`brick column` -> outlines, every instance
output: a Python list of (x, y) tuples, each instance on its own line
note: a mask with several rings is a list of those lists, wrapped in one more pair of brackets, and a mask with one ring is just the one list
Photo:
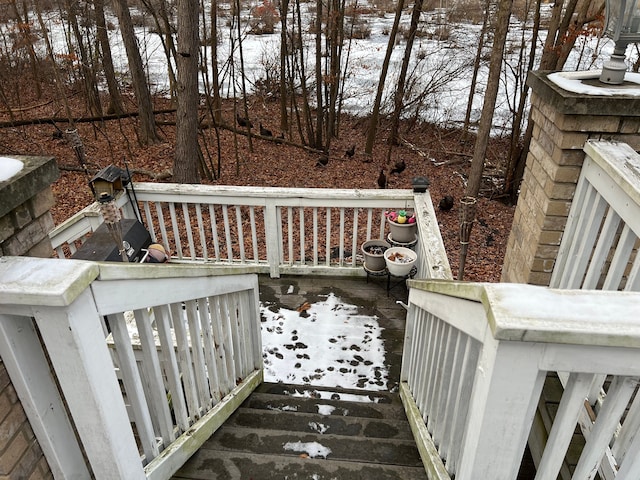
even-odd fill
[(640, 98), (636, 96), (604, 96), (579, 94), (566, 91), (554, 84), (548, 77), (549, 72), (530, 72), (527, 82), (531, 89), (531, 120), (533, 124), (533, 132), (520, 193), (508, 242), (502, 272), (501, 282), (526, 283), (548, 286), (577, 182), (585, 155), (582, 149), (587, 139), (593, 138), (615, 140), (627, 143), (636, 150), (640, 150)]
[[(54, 199), (50, 186), (58, 177), (59, 173), (54, 157), (34, 157), (14, 156), (25, 164), (23, 169), (11, 178), (0, 183), (0, 256), (20, 256), (51, 257), (53, 252), (48, 235), (55, 225), (49, 210), (54, 203)], [(52, 474), (12, 384), (4, 364), (0, 358), (0, 479), (53, 479)]]
[(57, 179), (59, 174), (54, 157), (15, 157), (24, 163), (24, 168), (9, 180), (0, 183), (0, 255), (17, 256), (52, 257), (52, 248), (48, 236), (54, 226), (52, 217), (49, 211), (54, 202), (54, 198), (50, 186)]

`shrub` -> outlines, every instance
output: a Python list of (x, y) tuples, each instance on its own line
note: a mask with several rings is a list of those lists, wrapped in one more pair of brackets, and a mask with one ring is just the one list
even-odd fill
[(250, 22), (251, 33), (258, 35), (265, 34), (272, 34), (275, 30), (275, 26), (279, 21), (278, 11), (274, 3), (269, 0), (263, 0), (262, 4), (255, 7), (251, 12), (252, 18)]

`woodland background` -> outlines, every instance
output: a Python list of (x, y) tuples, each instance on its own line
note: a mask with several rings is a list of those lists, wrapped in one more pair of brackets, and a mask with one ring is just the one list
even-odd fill
[[(604, 3), (600, 0), (559, 0), (551, 4), (536, 0), (437, 1), (287, 0), (272, 1), (124, 0), (6, 0), (0, 3), (0, 154), (55, 155), (62, 173), (54, 188), (57, 200), (53, 215), (57, 224), (92, 201), (86, 180), (99, 169), (110, 164), (130, 167), (135, 181), (334, 188), (379, 188), (379, 172), (384, 171), (388, 188), (410, 188), (413, 176), (427, 176), (434, 204), (447, 194), (457, 199), (453, 209), (437, 213), (454, 273), (457, 269), (459, 223), (457, 201), (464, 196), (478, 198), (479, 206), (465, 271), (466, 280), (498, 281), (529, 138), (527, 71), (597, 68), (610, 45), (602, 37)], [(375, 81), (366, 88), (356, 81), (366, 76), (357, 54), (373, 59)], [(462, 102), (462, 107), (442, 107), (446, 95)], [(630, 52), (634, 70), (638, 71), (638, 50)], [(391, 174), (394, 165), (404, 163), (402, 173)]]

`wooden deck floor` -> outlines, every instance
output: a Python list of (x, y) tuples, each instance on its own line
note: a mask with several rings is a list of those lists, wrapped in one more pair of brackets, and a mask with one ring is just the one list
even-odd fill
[(387, 390), (396, 391), (400, 377), (406, 309), (396, 301), (407, 303), (408, 292), (404, 281), (399, 282), (392, 277), (391, 288), (387, 291), (387, 276), (363, 278), (292, 276), (271, 279), (265, 276), (260, 278), (260, 294), (262, 302), (272, 302), (283, 307), (294, 310), (306, 302), (313, 303), (325, 298), (330, 292), (339, 297), (346, 303), (358, 306), (360, 315), (377, 316), (385, 351), (385, 363), (389, 372), (388, 375)]
[[(406, 310), (398, 301), (407, 304), (408, 292), (404, 281), (398, 282), (391, 278), (391, 289), (388, 290), (387, 276), (363, 278), (292, 276), (285, 276), (278, 279), (272, 279), (267, 276), (260, 276), (260, 301), (278, 305), (287, 309), (294, 310), (306, 302), (313, 303), (320, 301), (332, 293), (340, 298), (346, 303), (359, 306), (359, 312), (365, 315), (375, 315), (381, 328), (381, 334), (385, 349), (385, 362), (388, 370), (387, 391), (396, 392), (400, 377)], [(527, 448), (517, 480), (532, 480), (536, 473)], [(178, 478), (202, 479), (207, 477), (186, 475)], [(198, 453), (189, 462), (197, 461)]]

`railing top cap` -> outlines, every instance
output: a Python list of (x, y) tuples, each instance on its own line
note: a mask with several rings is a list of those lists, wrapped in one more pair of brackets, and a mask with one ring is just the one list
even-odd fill
[(607, 141), (601, 140), (588, 140), (584, 147), (585, 153), (614, 179), (617, 185), (631, 197), (635, 202), (640, 203), (640, 155), (627, 144), (622, 142)]
[(346, 189), (312, 188), (273, 187), (251, 186), (211, 185), (143, 182), (135, 182), (134, 187), (139, 195), (161, 194), (166, 196), (177, 195), (193, 196), (202, 195), (238, 196), (260, 198), (286, 198), (329, 199), (337, 200), (346, 199), (352, 201), (360, 199), (367, 200), (412, 200), (415, 193), (410, 189)]
[(410, 282), (411, 287), (482, 303), (494, 338), (501, 340), (605, 346), (640, 348), (640, 293), (630, 292), (583, 290), (565, 290), (522, 284), (510, 284), (470, 283), (447, 281), (419, 281)]
[(99, 268), (97, 264), (76, 260), (47, 259), (27, 257), (1, 257), (0, 262), (0, 304), (63, 306), (70, 305), (77, 297), (99, 275)]

